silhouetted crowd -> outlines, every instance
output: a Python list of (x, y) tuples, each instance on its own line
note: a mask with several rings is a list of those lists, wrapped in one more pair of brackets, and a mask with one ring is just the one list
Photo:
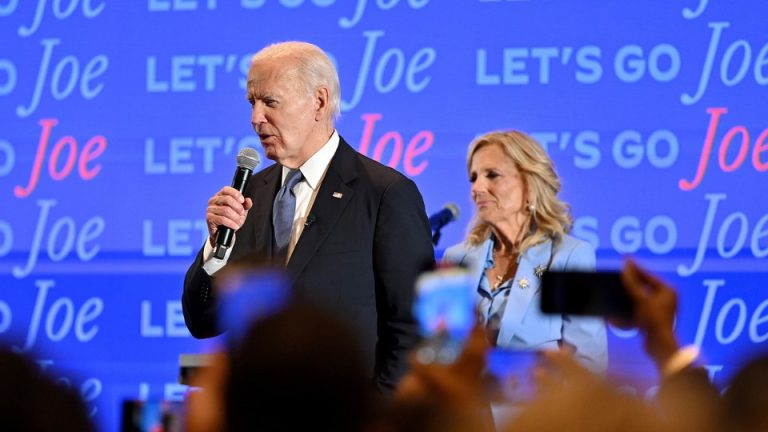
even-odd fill
[[(678, 301), (674, 289), (629, 261), (623, 272), (624, 286), (636, 304), (633, 322), (613, 324), (639, 328), (647, 355), (659, 372), (658, 393), (650, 400), (621, 391), (620, 384), (586, 370), (567, 350), (542, 352), (535, 374), (537, 393), (530, 401), (511, 407), (503, 421), (498, 415), (499, 400), (490, 401), (486, 379), (487, 334), (480, 324), (473, 329), (460, 356), (451, 364), (421, 363), (414, 354), (409, 374), (401, 380), (394, 394), (382, 394), (371, 382), (357, 338), (347, 322), (305, 305), (295, 304), (255, 321), (241, 341), (227, 352), (213, 354), (212, 364), (196, 375), (197, 390), (189, 393), (186, 403), (186, 430), (193, 431), (311, 430), (388, 432), (413, 431), (731, 431), (768, 431), (768, 355), (757, 356), (742, 367), (722, 393), (711, 384), (705, 370), (697, 365), (688, 348), (681, 348), (672, 329)], [(53, 382), (33, 362), (7, 349), (0, 353), (2, 431), (90, 431), (94, 428), (77, 393)]]

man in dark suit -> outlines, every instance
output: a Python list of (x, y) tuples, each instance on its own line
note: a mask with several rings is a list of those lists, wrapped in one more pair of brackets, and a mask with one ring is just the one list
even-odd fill
[[(248, 98), (253, 108), (251, 120), (268, 158), (277, 163), (252, 176), (244, 194), (225, 186), (209, 200), (206, 217), (210, 238), (187, 272), (182, 300), (186, 324), (194, 337), (211, 337), (221, 332), (216, 323), (216, 294), (212, 288), (212, 276), (230, 260), (253, 255), (272, 258), (277, 264), (285, 266), (298, 299), (331, 311), (345, 319), (356, 329), (370, 363), (371, 373), (380, 389), (391, 389), (406, 370), (408, 352), (418, 341), (417, 329), (411, 310), (415, 280), (419, 273), (434, 263), (430, 229), (421, 196), (414, 183), (396, 171), (358, 154), (336, 132), (333, 121), (340, 104), (338, 76), (332, 62), (321, 49), (308, 43), (289, 42), (269, 46), (255, 55), (248, 77)], [(222, 261), (211, 256), (219, 225), (236, 230), (235, 244)]]

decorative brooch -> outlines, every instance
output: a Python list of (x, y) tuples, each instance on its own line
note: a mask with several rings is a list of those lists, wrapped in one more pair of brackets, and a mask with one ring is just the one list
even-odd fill
[(541, 278), (543, 275), (546, 269), (547, 268), (543, 265), (538, 265), (540, 266), (536, 266), (534, 270), (534, 274), (539, 278)]
[(525, 289), (529, 287), (530, 283), (529, 282), (526, 278), (520, 278), (518, 282), (518, 284), (521, 289)]

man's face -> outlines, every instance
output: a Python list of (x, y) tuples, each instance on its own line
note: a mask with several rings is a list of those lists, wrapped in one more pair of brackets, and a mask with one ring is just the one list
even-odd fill
[(310, 146), (309, 141), (316, 128), (316, 105), (313, 96), (307, 93), (292, 68), (275, 60), (267, 60), (256, 63), (251, 67), (248, 77), (248, 99), (252, 106), (252, 126), (259, 136), (267, 157), (289, 168), (297, 168), (312, 154), (306, 154)]

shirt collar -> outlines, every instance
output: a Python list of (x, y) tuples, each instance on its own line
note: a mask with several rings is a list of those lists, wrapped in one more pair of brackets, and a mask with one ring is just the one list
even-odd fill
[(492, 267), (494, 263), (493, 255), (493, 251), (495, 240), (492, 235), (491, 235), (489, 243), (489, 247), (486, 250), (486, 255), (485, 260), (486, 268)]
[[(313, 190), (317, 187), (329, 165), (331, 160), (337, 149), (340, 141), (338, 133), (335, 129), (333, 133), (327, 142), (299, 168), (307, 184)], [(281, 184), (284, 183), (286, 177), (290, 169), (284, 166), (282, 168), (282, 177)]]

